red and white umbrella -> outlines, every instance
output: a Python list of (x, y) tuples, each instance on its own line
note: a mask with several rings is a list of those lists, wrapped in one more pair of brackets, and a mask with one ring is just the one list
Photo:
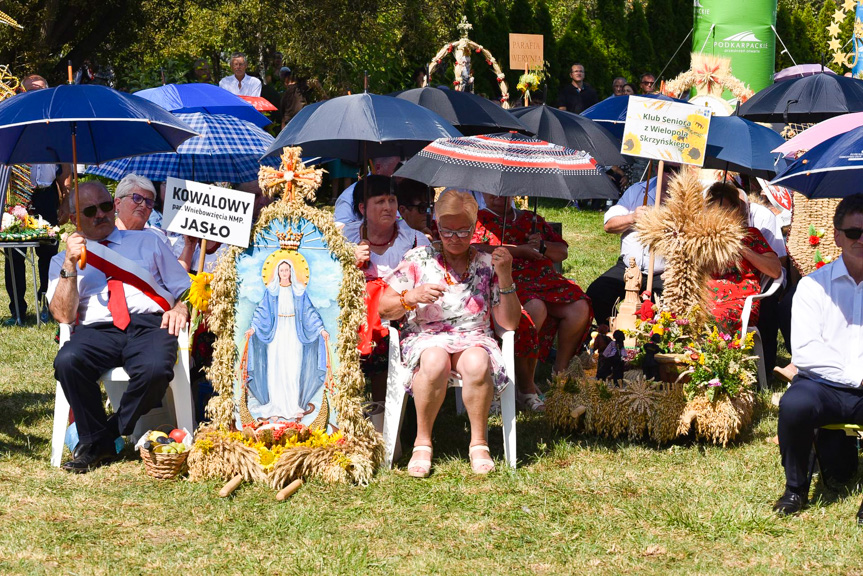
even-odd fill
[(240, 98), (250, 103), (254, 108), (260, 112), (274, 111), (278, 108), (265, 98), (257, 96), (239, 95), (239, 99)]

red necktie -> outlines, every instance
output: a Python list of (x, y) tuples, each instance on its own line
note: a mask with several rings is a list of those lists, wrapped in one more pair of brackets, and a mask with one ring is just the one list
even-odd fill
[[(109, 294), (108, 304), (107, 307), (111, 314), (115, 326), (124, 331), (128, 326), (130, 322), (130, 317), (125, 297), (124, 286), (121, 280), (114, 278), (108, 278), (107, 283)], [(105, 240), (100, 244), (107, 245)]]

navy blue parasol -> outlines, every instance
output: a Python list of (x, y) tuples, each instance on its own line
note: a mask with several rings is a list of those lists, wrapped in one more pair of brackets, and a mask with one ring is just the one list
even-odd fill
[(801, 155), (770, 183), (793, 189), (810, 198), (839, 198), (863, 192), (863, 173), (859, 172), (863, 167), (863, 126), (828, 139)]
[(526, 132), (530, 130), (509, 111), (505, 110), (497, 103), (471, 93), (443, 88), (426, 86), (394, 93), (391, 96), (411, 102), (433, 111), (449, 122), (464, 135), (474, 135), (513, 130)]
[(767, 179), (772, 178), (784, 165), (778, 170), (776, 165), (780, 155), (770, 152), (786, 141), (779, 134), (768, 128), (736, 116), (713, 116), (710, 121), (704, 167), (720, 170), (730, 170)]

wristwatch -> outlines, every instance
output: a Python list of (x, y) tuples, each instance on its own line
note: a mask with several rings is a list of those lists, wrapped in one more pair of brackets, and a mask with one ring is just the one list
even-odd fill
[(541, 255), (545, 255), (545, 254), (547, 250), (547, 246), (544, 240), (541, 240), (539, 249), (538, 251)]
[(77, 276), (77, 272), (73, 271), (74, 272), (67, 272), (65, 268), (61, 268), (59, 274), (60, 278), (74, 278)]

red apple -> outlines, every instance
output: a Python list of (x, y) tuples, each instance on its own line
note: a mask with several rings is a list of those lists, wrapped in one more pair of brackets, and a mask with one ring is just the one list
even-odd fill
[(183, 443), (186, 436), (186, 432), (181, 429), (174, 429), (169, 433), (169, 437), (173, 440), (178, 443)]

